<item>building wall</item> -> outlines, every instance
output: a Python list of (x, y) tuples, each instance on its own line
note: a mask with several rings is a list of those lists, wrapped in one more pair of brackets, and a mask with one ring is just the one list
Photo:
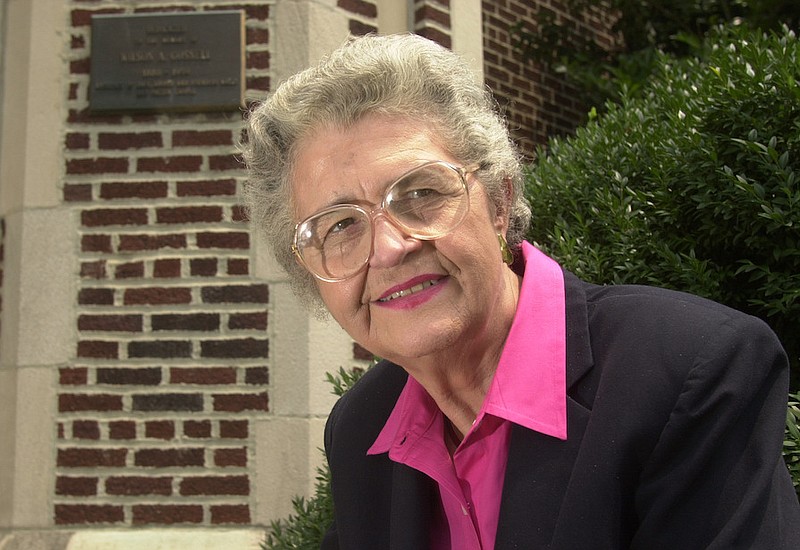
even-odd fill
[(518, 0), (9, 0), (4, 7), (0, 151), (0, 477), (0, 548), (61, 548), (64, 541), (130, 527), (165, 528), (226, 529), (228, 546), (237, 532), (257, 541), (262, 526), (291, 512), (291, 496), (313, 491), (326, 415), (334, 401), (324, 375), (341, 367), (365, 367), (372, 357), (333, 324), (308, 316), (291, 293), (285, 276), (243, 214), (239, 196), (245, 173), (235, 145), (244, 133), (243, 111), (102, 115), (89, 113), (91, 17), (97, 14), (241, 10), (245, 17), (246, 106), (264, 97), (275, 84), (323, 56), (351, 34), (413, 30), (463, 54), (504, 105), (519, 143), (529, 151), (549, 133), (567, 132), (583, 115), (563, 84), (516, 59), (507, 42), (507, 25), (519, 16), (535, 21), (536, 11)]

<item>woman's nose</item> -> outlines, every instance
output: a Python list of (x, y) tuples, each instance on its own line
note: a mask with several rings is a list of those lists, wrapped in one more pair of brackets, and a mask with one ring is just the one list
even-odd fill
[(408, 254), (422, 247), (422, 241), (408, 235), (399, 227), (392, 222), (387, 216), (378, 214), (373, 220), (373, 248), (369, 263), (370, 267), (379, 268), (387, 268), (399, 265)]

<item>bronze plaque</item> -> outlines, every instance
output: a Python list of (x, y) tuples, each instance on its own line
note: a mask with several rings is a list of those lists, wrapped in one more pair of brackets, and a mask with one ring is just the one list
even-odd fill
[(212, 12), (124, 15), (96, 15), (92, 17), (90, 107), (91, 112), (150, 112), (236, 110), (242, 106), (244, 86), (244, 15), (241, 10)]

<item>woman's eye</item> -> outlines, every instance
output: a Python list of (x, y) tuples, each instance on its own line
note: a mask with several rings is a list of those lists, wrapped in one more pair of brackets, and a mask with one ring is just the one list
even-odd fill
[(356, 221), (354, 217), (350, 217), (338, 221), (331, 226), (328, 231), (328, 235), (335, 234), (343, 231), (352, 226)]

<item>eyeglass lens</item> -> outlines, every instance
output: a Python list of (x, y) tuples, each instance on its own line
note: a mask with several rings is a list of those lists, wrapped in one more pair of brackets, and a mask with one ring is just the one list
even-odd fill
[[(390, 187), (383, 202), (383, 211), (396, 225), (411, 237), (428, 240), (439, 238), (454, 230), (463, 219), (469, 207), (469, 201), (463, 176), (456, 168), (446, 163), (434, 162), (418, 167), (405, 175)], [(344, 205), (328, 209), (306, 220), (297, 227), (296, 246), (303, 261), (308, 269), (323, 280), (342, 280), (357, 273), (368, 261), (372, 250), (372, 225), (371, 214), (358, 206)]]

